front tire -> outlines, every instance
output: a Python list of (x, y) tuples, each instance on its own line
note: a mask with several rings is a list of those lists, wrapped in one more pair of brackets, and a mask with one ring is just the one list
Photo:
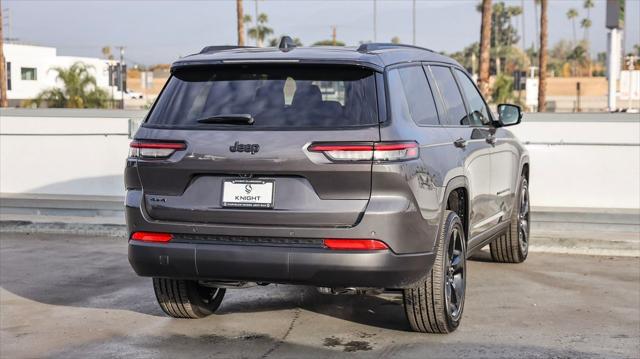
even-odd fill
[(412, 329), (417, 332), (446, 334), (455, 331), (459, 325), (462, 317), (466, 286), (466, 244), (462, 222), (456, 213), (447, 210), (444, 215), (445, 219), (440, 230), (440, 237), (437, 244), (437, 250), (435, 262), (430, 272), (424, 279), (413, 286), (405, 289), (403, 294), (405, 311)]
[(197, 281), (181, 280), (162, 278), (153, 278), (153, 284), (156, 297), (159, 304), (163, 311), (168, 315), (175, 318), (181, 318), (196, 319), (205, 317), (214, 313), (220, 305), (225, 294), (225, 289), (208, 287), (200, 285)]
[(512, 211), (511, 222), (508, 230), (490, 243), (490, 251), (493, 261), (504, 263), (520, 263), (525, 261), (528, 255), (529, 242), (530, 236), (530, 207), (528, 183), (527, 178), (523, 176), (521, 180), (517, 200)]

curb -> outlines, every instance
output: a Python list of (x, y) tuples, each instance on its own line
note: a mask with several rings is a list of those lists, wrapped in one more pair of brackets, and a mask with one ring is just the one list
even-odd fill
[(0, 233), (32, 233), (82, 235), (85, 236), (97, 236), (118, 237), (125, 238), (127, 234), (126, 226), (117, 224), (102, 224), (80, 223), (50, 222), (38, 222), (15, 220), (2, 220), (0, 223)]

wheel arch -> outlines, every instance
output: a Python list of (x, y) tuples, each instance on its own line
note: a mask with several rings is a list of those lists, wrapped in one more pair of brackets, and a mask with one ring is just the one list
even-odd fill
[[(469, 218), (470, 212), (469, 189), (467, 177), (462, 176), (458, 176), (450, 179), (446, 186), (443, 198), (442, 213), (446, 210), (451, 210), (458, 214), (462, 222), (465, 234), (465, 240), (469, 241)], [(442, 220), (445, 220), (444, 215)]]

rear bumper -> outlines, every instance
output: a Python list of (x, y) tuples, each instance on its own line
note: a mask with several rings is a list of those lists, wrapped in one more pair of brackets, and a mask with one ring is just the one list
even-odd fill
[(301, 248), (278, 246), (184, 243), (153, 243), (129, 241), (129, 261), (137, 274), (141, 276), (207, 280), (222, 280), (302, 284), (332, 287), (361, 287), (400, 288), (405, 287), (421, 279), (432, 267), (435, 258), (434, 253), (396, 254), (389, 250), (360, 252), (350, 251), (335, 251), (322, 248)]

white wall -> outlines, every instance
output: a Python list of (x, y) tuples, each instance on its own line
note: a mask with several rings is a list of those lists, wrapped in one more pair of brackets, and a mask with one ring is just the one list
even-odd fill
[(122, 177), (129, 144), (128, 132), (129, 122), (127, 118), (47, 117), (10, 117), (2, 115), (0, 119), (0, 193), (10, 193), (96, 195), (123, 196), (124, 190)]
[(517, 126), (511, 127), (518, 138), (527, 144), (531, 160), (530, 182), (532, 206), (563, 207), (634, 208), (640, 208), (640, 114), (638, 120), (634, 122), (525, 122)]
[[(144, 112), (133, 112), (41, 109), (37, 110), (4, 110), (0, 115), (0, 193), (11, 193), (97, 195), (124, 195), (122, 175), (128, 150), (128, 118), (141, 118)], [(531, 115), (527, 114), (523, 124), (510, 128), (527, 145), (531, 159), (531, 196), (533, 206), (615, 208), (640, 208), (640, 115), (623, 114)]]

